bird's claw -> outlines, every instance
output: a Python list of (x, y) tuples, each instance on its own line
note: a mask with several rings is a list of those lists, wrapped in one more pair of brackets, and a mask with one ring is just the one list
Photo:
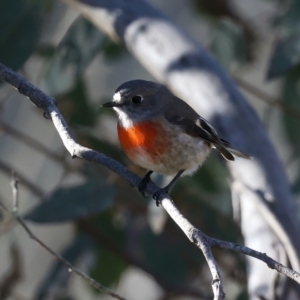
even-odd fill
[[(153, 198), (156, 202), (156, 205), (158, 208), (161, 203), (160, 197), (161, 199), (162, 194), (168, 194), (169, 191), (175, 180), (181, 175), (183, 171), (180, 171), (176, 176), (171, 182), (170, 184), (165, 187), (161, 189), (159, 189), (153, 194)], [(151, 181), (151, 177), (149, 176), (154, 172), (149, 170), (139, 183), (138, 190), (143, 196), (147, 198), (145, 195), (145, 190), (147, 186), (147, 184)]]
[(168, 195), (169, 189), (170, 188), (166, 187), (161, 189), (160, 189), (156, 191), (153, 195), (153, 199), (156, 201), (156, 205), (158, 208), (161, 203), (161, 199), (160, 201), (161, 195), (167, 193)]
[(151, 180), (150, 176), (152, 173), (152, 171), (149, 171), (142, 179), (139, 184), (138, 189), (138, 191), (144, 196), (142, 197), (148, 198), (145, 195), (145, 190), (147, 186), (147, 185)]
[(142, 194), (143, 197), (148, 198), (145, 196), (145, 192), (144, 191), (146, 187), (147, 183), (147, 182), (145, 183), (144, 177), (140, 182), (138, 187), (138, 191)]

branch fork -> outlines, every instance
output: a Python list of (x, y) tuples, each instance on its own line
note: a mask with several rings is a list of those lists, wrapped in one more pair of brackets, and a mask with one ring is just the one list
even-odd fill
[[(108, 168), (116, 173), (129, 182), (133, 186), (138, 187), (141, 178), (131, 172), (120, 163), (96, 151), (82, 146), (75, 141), (72, 136), (69, 128), (63, 117), (57, 107), (55, 99), (45, 94), (22, 77), (4, 65), (0, 63), (0, 79), (8, 83), (17, 88), (20, 93), (26, 96), (38, 107), (43, 109), (49, 115), (61, 138), (65, 146), (73, 158), (78, 157), (86, 160), (95, 162)], [(200, 230), (194, 227), (181, 213), (177, 208), (168, 194), (162, 194), (160, 198), (163, 207), (186, 235), (190, 241), (194, 243), (202, 252), (206, 260), (212, 276), (212, 287), (214, 295), (214, 300), (221, 300), (225, 298), (224, 290), (219, 268), (210, 248), (215, 247), (230, 250), (254, 257), (266, 263), (272, 269), (274, 269), (290, 278), (300, 284), (300, 273), (286, 267), (264, 254), (244, 246), (212, 238), (206, 235)], [(17, 220), (33, 240), (37, 241), (43, 247), (61, 261), (76, 274), (82, 277), (95, 287), (103, 290), (103, 286), (76, 269), (48, 247), (33, 234), (24, 222), (18, 215), (17, 179), (13, 179), (12, 186), (14, 198), (14, 206), (13, 211)], [(153, 182), (147, 183), (146, 192), (152, 195), (159, 189)], [(120, 296), (104, 288), (104, 290), (117, 299), (125, 299)]]

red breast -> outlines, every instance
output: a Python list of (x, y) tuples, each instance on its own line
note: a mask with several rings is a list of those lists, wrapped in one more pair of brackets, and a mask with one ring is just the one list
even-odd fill
[(168, 151), (169, 146), (167, 142), (167, 136), (166, 136), (162, 126), (159, 122), (149, 121), (144, 122), (140, 122), (135, 124), (129, 128), (125, 128), (118, 124), (118, 134), (121, 145), (127, 155), (134, 161), (135, 155), (139, 154), (140, 149), (144, 150), (148, 157), (150, 161), (155, 161), (160, 158), (158, 157)]

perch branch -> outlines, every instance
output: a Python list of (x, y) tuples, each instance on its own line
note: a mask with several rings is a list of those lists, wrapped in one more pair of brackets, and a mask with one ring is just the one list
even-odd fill
[[(287, 238), (283, 240), (268, 222), (269, 220), (248, 197), (249, 193), (240, 193), (236, 199), (239, 204), (240, 224), (246, 245), (257, 250), (268, 252), (275, 260), (288, 260), (294, 270), (300, 270), (300, 254), (299, 223), (295, 211), (295, 204), (282, 163), (260, 119), (237, 88), (236, 84), (204, 47), (166, 15), (146, 0), (62, 0), (69, 6), (77, 11), (113, 40), (121, 42), (134, 57), (159, 81), (165, 84), (178, 96), (184, 100), (203, 116), (209, 120), (223, 137), (239, 148), (245, 151), (255, 158), (251, 161), (238, 159), (233, 163), (227, 163), (232, 179), (249, 187), (253, 196), (262, 198), (285, 232)], [(246, 258), (248, 271), (248, 293), (250, 298), (254, 298), (258, 295), (268, 299), (270, 294), (274, 292), (274, 283), (278, 275), (270, 270), (261, 271), (261, 267), (257, 260)], [(287, 291), (289, 294), (296, 292), (300, 297), (300, 286), (295, 287)], [(283, 289), (275, 289), (279, 297), (290, 298), (287, 294), (282, 295)], [(280, 250), (275, 249), (273, 245), (277, 245)]]
[[(66, 122), (57, 107), (55, 99), (47, 95), (12, 70), (0, 63), (0, 79), (12, 85), (22, 94), (26, 96), (38, 107), (42, 109), (50, 117), (60, 136), (65, 146), (72, 156), (95, 162), (106, 167), (115, 172), (137, 188), (141, 178), (131, 172), (121, 164), (103, 154), (80, 145), (74, 140)], [(266, 263), (269, 267), (278, 271), (278, 272), (287, 276), (296, 282), (300, 284), (300, 274), (286, 267), (262, 253), (256, 251), (244, 246), (218, 240), (207, 236), (198, 229), (193, 226), (180, 212), (176, 207), (168, 194), (161, 194), (161, 202), (163, 207), (191, 241), (197, 245), (203, 253), (206, 259), (213, 278), (212, 284), (214, 295), (214, 300), (220, 300), (225, 298), (225, 296), (218, 266), (212, 254), (211, 248), (214, 247), (231, 250), (254, 257)], [(149, 183), (146, 188), (147, 192), (152, 195), (159, 189), (154, 183)], [(20, 217), (16, 215), (18, 221), (32, 238), (36, 240), (29, 229)], [(53, 251), (43, 244), (41, 245), (54, 255)], [(62, 259), (58, 254), (57, 259)]]

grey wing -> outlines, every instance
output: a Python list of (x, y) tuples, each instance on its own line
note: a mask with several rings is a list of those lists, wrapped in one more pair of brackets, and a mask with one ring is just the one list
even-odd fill
[(218, 150), (225, 159), (230, 160), (235, 160), (233, 155), (249, 159), (250, 156), (232, 147), (229, 143), (222, 139), (220, 139), (215, 129), (210, 125), (208, 121), (198, 115), (196, 111), (191, 108), (187, 103), (177, 97), (173, 96), (168, 103), (169, 107), (165, 112), (165, 118), (171, 123), (180, 126), (186, 134), (197, 137), (201, 138), (206, 141), (212, 144), (212, 146)]
[(209, 122), (197, 114), (187, 103), (180, 99), (174, 96), (174, 98), (170, 100), (169, 105), (170, 106), (165, 113), (165, 118), (171, 123), (180, 126), (186, 134), (196, 137), (202, 138), (203, 140), (207, 141), (213, 145), (221, 154), (225, 159), (233, 161), (234, 157), (233, 155), (241, 157), (248, 159), (250, 156), (233, 147), (229, 143), (222, 139), (220, 139), (216, 131), (209, 123)]
[(180, 126), (186, 134), (196, 137), (202, 138), (202, 139), (211, 143), (213, 147), (217, 149), (225, 159), (233, 161), (234, 157), (223, 145), (223, 143), (218, 136), (214, 129), (207, 121), (200, 117), (197, 118), (196, 121), (179, 116), (174, 116), (166, 119), (171, 123)]

